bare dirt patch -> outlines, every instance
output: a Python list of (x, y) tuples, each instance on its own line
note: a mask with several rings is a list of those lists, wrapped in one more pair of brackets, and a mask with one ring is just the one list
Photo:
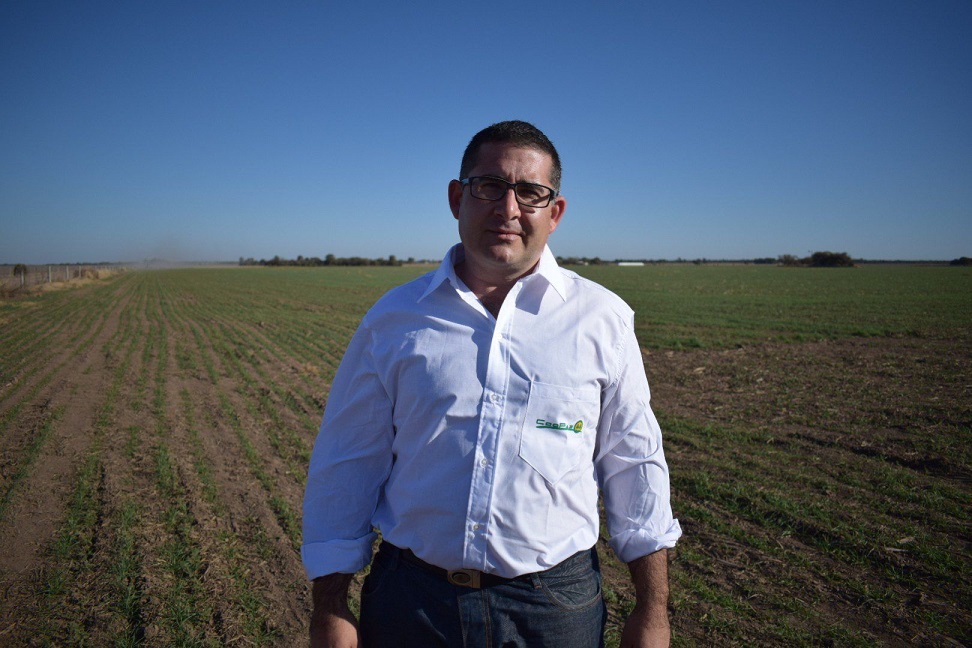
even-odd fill
[[(957, 567), (968, 569), (971, 544), (967, 508), (972, 464), (969, 442), (972, 431), (972, 347), (941, 340), (874, 338), (799, 344), (774, 344), (719, 351), (653, 352), (646, 357), (655, 408), (665, 422), (691, 421), (697, 429), (714, 431), (689, 438), (679, 431), (669, 435), (668, 456), (673, 475), (673, 502), (687, 532), (680, 548), (692, 557), (673, 564), (687, 579), (699, 579), (711, 593), (728, 593), (744, 604), (732, 632), (739, 643), (775, 643), (779, 637), (765, 634), (766, 618), (776, 615), (799, 636), (837, 645), (862, 640), (888, 645), (940, 645), (969, 640), (971, 591)], [(676, 628), (691, 642), (710, 642), (719, 623), (704, 623), (717, 602), (684, 599), (675, 616)], [(818, 514), (819, 520), (788, 518), (790, 505)], [(801, 620), (801, 610), (811, 608), (817, 618)], [(709, 498), (699, 485), (717, 484)], [(765, 503), (789, 497), (777, 510)], [(839, 627), (861, 629), (856, 636)]]

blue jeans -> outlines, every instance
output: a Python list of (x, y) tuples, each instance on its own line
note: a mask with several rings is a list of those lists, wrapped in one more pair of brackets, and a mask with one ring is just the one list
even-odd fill
[(419, 648), (505, 648), (509, 647), (602, 648), (606, 612), (601, 590), (601, 578), (595, 550), (581, 552), (549, 570), (477, 589), (454, 585), (427, 568), (405, 560), (395, 546), (383, 543), (364, 582), (361, 597), (360, 629), (364, 648), (412, 647)]

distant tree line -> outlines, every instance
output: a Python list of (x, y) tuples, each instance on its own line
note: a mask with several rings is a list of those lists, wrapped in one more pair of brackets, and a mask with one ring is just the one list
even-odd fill
[(827, 251), (820, 251), (812, 253), (809, 257), (802, 258), (798, 258), (792, 255), (786, 254), (779, 257), (778, 262), (781, 266), (794, 267), (798, 266), (809, 267), (854, 267), (854, 261), (847, 253), (843, 252), (836, 253)]
[[(606, 260), (596, 257), (557, 256), (556, 260), (560, 266), (571, 266), (606, 265), (632, 261), (648, 264), (689, 263), (700, 265), (710, 263), (752, 263), (758, 265), (778, 265), (788, 267), (855, 267), (855, 261), (845, 252), (817, 251), (806, 257), (802, 257), (786, 254), (775, 257), (761, 257), (753, 259), (717, 260), (703, 258), (693, 259), (622, 259)], [(275, 255), (271, 260), (239, 257), (239, 266), (266, 266), (270, 267), (285, 266), (315, 267), (322, 266), (399, 266), (403, 264), (429, 263), (425, 260), (417, 261), (413, 256), (402, 262), (394, 254), (384, 258), (346, 257), (337, 257), (333, 254), (327, 254), (324, 258), (299, 256), (295, 259), (285, 259)], [(948, 262), (953, 266), (972, 266), (972, 258), (963, 256)], [(942, 261), (929, 261), (926, 263), (945, 263)], [(887, 261), (883, 263), (904, 263), (902, 262)]]
[[(390, 255), (386, 258), (343, 257), (337, 257), (333, 254), (327, 254), (324, 259), (317, 257), (305, 257), (300, 255), (295, 259), (284, 259), (279, 256), (275, 256), (270, 260), (239, 257), (239, 266), (267, 266), (271, 267), (284, 266), (316, 267), (321, 266), (399, 266), (403, 263), (394, 255)], [(409, 258), (406, 263), (415, 263), (415, 258)]]
[(762, 257), (753, 259), (719, 260), (700, 258), (689, 260), (680, 257), (674, 260), (660, 259), (616, 259), (612, 261), (605, 261), (598, 257), (556, 257), (559, 265), (591, 265), (616, 264), (631, 261), (648, 264), (689, 263), (700, 265), (711, 263), (752, 263), (758, 265), (777, 265), (797, 267), (854, 267), (854, 261), (848, 254), (843, 252), (837, 253), (822, 251), (812, 253), (809, 257), (801, 258), (788, 254), (777, 257)]
[(567, 265), (601, 265), (607, 263), (598, 257), (573, 257), (575, 256), (565, 257), (557, 256), (556, 259), (558, 264), (562, 266)]

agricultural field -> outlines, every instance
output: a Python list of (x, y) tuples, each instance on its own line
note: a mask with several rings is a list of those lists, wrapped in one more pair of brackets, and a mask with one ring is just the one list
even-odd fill
[[(222, 268), (128, 272), (90, 283), (0, 302), (0, 646), (304, 645), (310, 608), (309, 591), (299, 557), (301, 504), (306, 466), (334, 372), (362, 314), (384, 291), (429, 269), (412, 267)], [(615, 290), (637, 310), (636, 323), (672, 474), (673, 506), (686, 534), (671, 555), (673, 643), (677, 646), (960, 646), (972, 640), (972, 268), (879, 266), (845, 269), (660, 265), (640, 268), (588, 267), (577, 270)], [(617, 645), (619, 625), (634, 602), (626, 573), (601, 540), (611, 645)]]

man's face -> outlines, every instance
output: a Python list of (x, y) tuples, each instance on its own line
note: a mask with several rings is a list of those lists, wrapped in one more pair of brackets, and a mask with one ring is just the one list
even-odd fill
[[(454, 216), (458, 221), (459, 234), (465, 250), (467, 269), (481, 280), (516, 278), (528, 273), (538, 262), (548, 238), (558, 225), (566, 206), (566, 200), (559, 196), (542, 208), (524, 206), (518, 203), (512, 190), (508, 191), (499, 200), (489, 201), (473, 197), (468, 188), (453, 179), (449, 186), (449, 202)], [(550, 156), (536, 149), (501, 143), (487, 143), (480, 147), (474, 167), (468, 177), (485, 176), (501, 178), (511, 183), (526, 182), (551, 186), (550, 175), (552, 164)]]

